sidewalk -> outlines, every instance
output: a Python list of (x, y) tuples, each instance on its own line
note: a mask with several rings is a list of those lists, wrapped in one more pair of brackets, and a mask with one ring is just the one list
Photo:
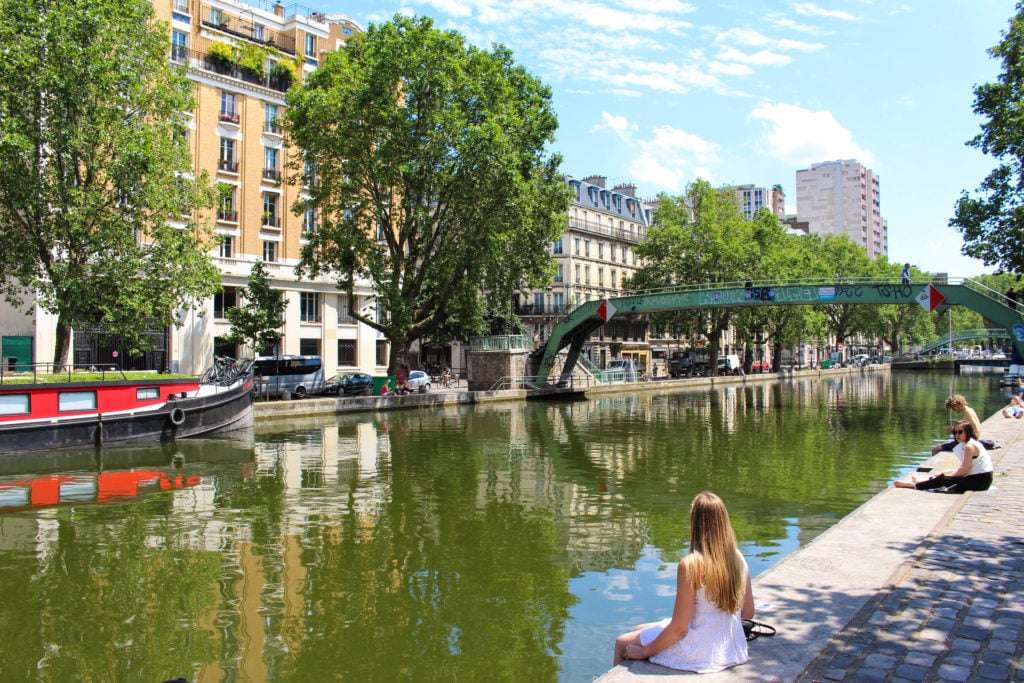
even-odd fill
[[(995, 463), (995, 482), (993, 490), (957, 496), (890, 488), (880, 493), (815, 540), (757, 577), (754, 582), (755, 603), (773, 603), (773, 609), (754, 617), (778, 627), (778, 636), (751, 642), (749, 663), (720, 673), (700, 676), (700, 683), (724, 681), (975, 681), (1024, 681), (1024, 524), (1024, 420), (1008, 420), (997, 414), (984, 422), (984, 434), (1004, 446), (992, 452)], [(628, 683), (695, 676), (639, 661), (617, 667), (595, 680), (601, 683)]]

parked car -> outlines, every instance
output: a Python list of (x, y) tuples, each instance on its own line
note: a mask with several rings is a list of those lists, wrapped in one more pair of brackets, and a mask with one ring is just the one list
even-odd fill
[(718, 375), (724, 375), (728, 374), (737, 375), (742, 374), (742, 365), (737, 354), (727, 354), (718, 357), (717, 369)]
[(770, 364), (766, 361), (755, 361), (752, 365), (752, 372), (759, 373), (765, 373), (770, 371)]
[(409, 372), (407, 381), (412, 390), (424, 392), (430, 390), (431, 384), (431, 378), (426, 372), (417, 370)]
[(370, 374), (356, 372), (336, 375), (327, 380), (318, 395), (350, 396), (365, 395), (371, 395), (373, 388), (373, 378)]

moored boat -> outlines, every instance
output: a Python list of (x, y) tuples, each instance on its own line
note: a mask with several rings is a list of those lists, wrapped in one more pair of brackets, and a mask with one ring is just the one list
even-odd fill
[(34, 374), (27, 380), (6, 375), (0, 385), (0, 455), (53, 449), (174, 440), (247, 428), (253, 425), (253, 379), (250, 360), (231, 362), (220, 359), (203, 378), (161, 379), (158, 374), (150, 378), (77, 381), (69, 373), (67, 381), (40, 382)]

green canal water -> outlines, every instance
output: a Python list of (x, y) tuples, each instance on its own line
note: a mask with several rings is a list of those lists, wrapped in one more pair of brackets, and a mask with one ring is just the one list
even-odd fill
[[(50, 454), (26, 463), (4, 462), (0, 483), (0, 591), (6, 598), (0, 625), (0, 669), (9, 681), (161, 681), (182, 675), (190, 681), (587, 681), (610, 668), (613, 637), (635, 624), (670, 614), (674, 590), (674, 565), (686, 548), (689, 502), (700, 490), (715, 490), (728, 504), (741, 546), (755, 575), (818, 535), (926, 457), (951, 415), (941, 406), (952, 384), (987, 418), (1007, 400), (994, 376), (873, 372), (840, 376), (611, 396), (585, 401), (512, 403), (346, 416), (294, 424), (262, 424), (253, 433), (155, 447), (115, 449), (96, 454)], [(31, 499), (20, 500), (34, 478)]]

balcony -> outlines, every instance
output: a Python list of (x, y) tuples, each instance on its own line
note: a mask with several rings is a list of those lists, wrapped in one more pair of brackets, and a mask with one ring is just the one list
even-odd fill
[(173, 63), (182, 64), (187, 64), (190, 56), (190, 50), (185, 45), (172, 45), (170, 55), (170, 59)]
[(303, 222), (302, 229), (304, 233), (313, 233), (317, 232), (319, 227), (317, 221), (312, 221), (304, 220)]
[(238, 212), (229, 210), (218, 209), (217, 214), (217, 220), (222, 221), (236, 223), (238, 222)]
[(269, 121), (265, 121), (264, 128), (264, 132), (269, 134), (280, 135), (282, 134), (282, 127), (280, 123), (276, 120)]
[(514, 306), (514, 311), (517, 315), (526, 316), (558, 316), (566, 314), (566, 306), (563, 304), (518, 304)]
[(280, 217), (275, 215), (266, 215), (266, 213), (263, 217), (262, 227), (267, 228), (280, 229)]
[(269, 180), (276, 183), (280, 183), (282, 179), (282, 173), (280, 170), (271, 168), (263, 168), (263, 177), (265, 180)]
[(204, 5), (201, 11), (201, 22), (203, 26), (215, 29), (242, 39), (277, 48), (290, 55), (295, 55), (295, 37), (265, 25), (254, 23), (250, 17), (243, 19)]
[(229, 160), (221, 159), (218, 163), (218, 170), (230, 173), (237, 174), (238, 172), (238, 162)]
[(236, 125), (240, 123), (240, 117), (237, 112), (227, 111), (222, 111), (219, 115), (219, 120), (223, 122), (227, 122), (232, 123)]

